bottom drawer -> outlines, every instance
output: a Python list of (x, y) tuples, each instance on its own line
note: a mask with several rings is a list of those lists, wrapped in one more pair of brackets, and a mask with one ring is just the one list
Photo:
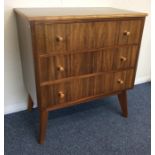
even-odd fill
[(41, 106), (47, 106), (59, 104), (66, 104), (64, 103), (75, 101), (79, 99), (88, 99), (88, 97), (92, 97), (103, 94), (104, 95), (125, 89), (131, 88), (133, 85), (133, 80), (134, 70), (132, 69), (130, 70), (118, 72), (104, 73), (87, 77), (76, 78), (72, 79), (71, 80), (67, 79), (59, 83), (57, 83), (50, 85), (42, 86), (41, 89)]

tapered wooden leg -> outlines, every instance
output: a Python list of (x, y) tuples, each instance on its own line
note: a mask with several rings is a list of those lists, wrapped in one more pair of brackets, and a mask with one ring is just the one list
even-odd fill
[(118, 97), (121, 108), (122, 112), (122, 114), (124, 117), (128, 117), (128, 113), (127, 100), (127, 92), (126, 91), (122, 91), (119, 95), (118, 93)]
[(30, 95), (28, 97), (28, 110), (31, 111), (32, 111), (33, 106), (33, 102)]
[(43, 144), (45, 140), (46, 131), (48, 119), (48, 111), (46, 110), (42, 110), (40, 113), (40, 129), (39, 142), (41, 144)]

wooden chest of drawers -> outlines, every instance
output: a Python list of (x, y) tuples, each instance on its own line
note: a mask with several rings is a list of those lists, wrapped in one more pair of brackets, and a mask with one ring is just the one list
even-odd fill
[(44, 140), (48, 117), (48, 112), (57, 109), (62, 108), (92, 100), (101, 97), (111, 95), (118, 95), (119, 102), (122, 110), (123, 116), (127, 117), (127, 97), (126, 90), (132, 88), (134, 84), (137, 63), (145, 18), (146, 14), (110, 8), (49, 8), (43, 9), (25, 8), (21, 9), (15, 9), (18, 25), (21, 54), (23, 69), (24, 81), (29, 95), (28, 106), (29, 110), (31, 110), (34, 102), (38, 104), (40, 111), (40, 133), (39, 142), (43, 144)]

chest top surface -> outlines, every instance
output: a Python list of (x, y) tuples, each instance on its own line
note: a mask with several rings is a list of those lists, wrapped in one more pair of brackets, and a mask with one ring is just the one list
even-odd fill
[(102, 18), (112, 18), (131, 17), (143, 17), (147, 16), (147, 13), (138, 12), (126, 10), (113, 8), (107, 7), (86, 7), (78, 8), (72, 7), (74, 8), (16, 8), (14, 9), (16, 13), (21, 15), (28, 19), (29, 21), (46, 20), (57, 20), (76, 19), (85, 19)]

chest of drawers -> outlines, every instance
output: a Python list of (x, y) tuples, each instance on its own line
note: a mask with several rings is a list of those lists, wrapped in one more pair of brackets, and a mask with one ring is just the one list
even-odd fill
[(15, 10), (17, 19), (21, 56), (23, 69), (24, 81), (29, 95), (28, 102), (28, 107), (30, 111), (33, 107), (33, 103), (37, 103), (40, 111), (40, 129), (39, 142), (42, 143), (44, 142), (48, 116), (48, 112), (54, 110), (90, 101), (102, 97), (112, 95), (118, 95), (119, 101), (123, 116), (127, 117), (128, 113), (127, 108), (127, 95), (126, 91), (134, 86), (135, 77), (140, 45), (141, 41), (143, 28), (146, 14), (145, 13), (141, 13), (110, 8), (37, 8), (19, 8)]

